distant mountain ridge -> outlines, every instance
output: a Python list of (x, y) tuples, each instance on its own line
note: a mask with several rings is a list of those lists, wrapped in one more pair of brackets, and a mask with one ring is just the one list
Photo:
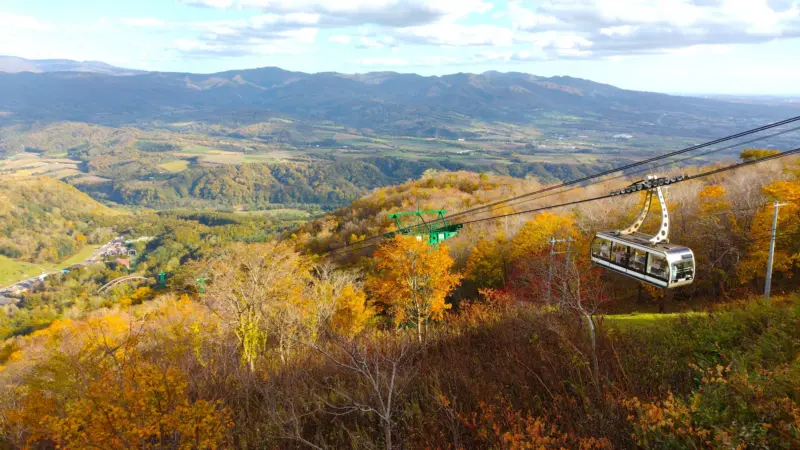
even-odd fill
[[(380, 132), (428, 136), (450, 129), (468, 130), (474, 122), (504, 122), (518, 124), (545, 123), (553, 117), (572, 117), (578, 127), (609, 132), (627, 132), (637, 127), (649, 127), (647, 132), (675, 134), (676, 130), (688, 131), (683, 136), (707, 136), (755, 123), (769, 122), (795, 114), (799, 109), (790, 105), (757, 105), (627, 90), (583, 79), (564, 76), (545, 77), (515, 72), (504, 73), (491, 71), (480, 74), (461, 73), (439, 76), (378, 72), (359, 74), (293, 72), (273, 67), (206, 74), (147, 72), (124, 76), (85, 70), (81, 72), (0, 73), (0, 124), (30, 121), (81, 121), (115, 126), (138, 123), (198, 121), (220, 123), (255, 123), (273, 117), (287, 117), (310, 121), (328, 121), (350, 127)], [(66, 63), (52, 63), (49, 67), (72, 67)]]
[(99, 73), (111, 75), (129, 75), (146, 73), (143, 71), (117, 67), (98, 61), (79, 61), (64, 59), (50, 59), (34, 60), (11, 56), (0, 55), (0, 72), (11, 73), (29, 72), (36, 73), (63, 72), (82, 72)]

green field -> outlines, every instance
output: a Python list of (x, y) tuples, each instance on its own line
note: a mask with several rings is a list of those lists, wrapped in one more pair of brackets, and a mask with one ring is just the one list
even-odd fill
[(40, 274), (44, 270), (49, 270), (49, 268), (45, 266), (32, 264), (27, 262), (14, 260), (0, 255), (0, 286), (6, 286), (18, 281)]
[(158, 166), (170, 172), (175, 173), (181, 172), (189, 167), (190, 162), (185, 160), (175, 160), (160, 164)]
[(17, 282), (40, 274), (43, 272), (51, 272), (59, 270), (81, 262), (91, 256), (94, 251), (100, 247), (99, 245), (86, 246), (73, 256), (58, 264), (35, 264), (23, 261), (8, 258), (0, 255), (0, 286), (6, 286)]
[(605, 323), (613, 326), (617, 326), (622, 328), (629, 327), (638, 327), (651, 325), (666, 320), (676, 320), (685, 317), (694, 317), (707, 315), (709, 313), (703, 312), (689, 311), (678, 313), (641, 313), (621, 314), (605, 315), (601, 316)]
[(209, 153), (209, 152), (217, 150), (217, 149), (210, 147), (198, 145), (192, 145), (184, 147), (180, 151), (181, 153), (185, 153), (193, 155), (204, 155)]

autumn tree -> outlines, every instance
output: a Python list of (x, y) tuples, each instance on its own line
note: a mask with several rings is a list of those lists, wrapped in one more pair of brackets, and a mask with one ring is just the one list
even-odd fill
[(745, 148), (739, 155), (744, 162), (757, 160), (768, 156), (772, 156), (781, 153), (779, 150), (749, 148)]
[[(777, 227), (776, 246), (774, 254), (773, 273), (790, 273), (800, 261), (800, 241), (797, 237), (800, 232), (800, 182), (791, 180), (789, 181), (776, 181), (764, 187), (763, 191), (769, 199), (786, 203), (780, 208)], [(747, 258), (738, 266), (738, 272), (743, 281), (756, 280), (765, 273), (769, 241), (772, 231), (773, 207), (769, 204), (757, 211), (753, 219), (750, 232), (750, 244)]]
[(511, 248), (509, 241), (503, 233), (498, 233), (492, 238), (482, 237), (475, 246), (470, 254), (467, 264), (466, 272), (468, 277), (477, 283), (478, 287), (501, 288), (506, 285)]
[(527, 255), (535, 254), (548, 247), (550, 238), (560, 239), (569, 238), (575, 238), (578, 233), (574, 226), (574, 221), (572, 215), (558, 214), (543, 212), (538, 214), (531, 220), (525, 223), (516, 236), (512, 239), (511, 252), (512, 258), (516, 260)]
[(414, 342), (406, 332), (387, 334), (383, 332), (373, 332), (356, 339), (339, 336), (334, 337), (328, 346), (314, 346), (314, 348), (336, 366), (355, 380), (351, 382), (345, 382), (328, 378), (324, 396), (319, 398), (326, 412), (334, 416), (339, 416), (351, 413), (365, 413), (373, 415), (379, 419), (383, 433), (383, 448), (389, 450), (393, 449), (394, 429), (397, 415), (402, 412), (403, 398), (417, 375), (422, 346)]
[(362, 289), (358, 274), (352, 271), (343, 270), (328, 262), (324, 262), (314, 267), (312, 280), (309, 285), (307, 294), (313, 303), (313, 309), (316, 314), (316, 322), (322, 331), (329, 331), (347, 336), (352, 336), (362, 331), (368, 322), (375, 314), (375, 309), (367, 300), (365, 293)]
[(448, 253), (448, 249), (444, 244), (434, 248), (426, 242), (412, 237), (399, 235), (379, 248), (374, 255), (376, 272), (368, 278), (366, 285), (373, 298), (387, 307), (396, 323), (412, 322), (416, 327), (418, 340), (422, 342), (423, 332), (429, 321), (441, 319), (445, 310), (451, 307), (445, 301), (446, 297), (460, 282), (462, 276), (451, 271), (454, 262)]
[(686, 237), (684, 244), (692, 247), (695, 254), (698, 276), (701, 280), (700, 284), (709, 283), (713, 286), (715, 296), (727, 296), (726, 287), (735, 274), (736, 265), (741, 258), (740, 248), (737, 244), (737, 238), (739, 227), (735, 212), (731, 210), (733, 205), (724, 186), (714, 185), (704, 186), (697, 195), (698, 212)]
[(306, 294), (306, 288), (311, 276), (311, 264), (309, 260), (295, 252), (289, 243), (273, 241), (265, 244), (253, 245), (238, 244), (225, 249), (222, 254), (212, 260), (208, 268), (209, 279), (203, 299), (207, 306), (222, 319), (237, 338), (243, 361), (254, 371), (257, 359), (269, 348), (277, 349), (281, 361), (285, 362), (301, 336), (314, 328), (316, 319), (311, 302)]
[[(198, 399), (196, 393), (190, 393), (189, 377), (183, 367), (183, 352), (179, 342), (188, 330), (175, 320), (149, 324), (149, 320), (167, 312), (156, 310), (142, 319), (112, 314), (80, 321), (60, 321), (34, 334), (25, 349), (26, 365), (16, 368), (21, 384), (4, 387), (8, 396), (4, 401), (0, 416), (8, 420), (8, 424), (0, 424), (0, 432), (12, 434), (20, 447), (89, 449), (94, 448), (217, 448), (223, 443), (232, 424), (230, 411), (214, 399)], [(166, 314), (180, 314), (194, 322), (199, 313), (190, 303), (175, 302), (168, 305), (174, 309)]]

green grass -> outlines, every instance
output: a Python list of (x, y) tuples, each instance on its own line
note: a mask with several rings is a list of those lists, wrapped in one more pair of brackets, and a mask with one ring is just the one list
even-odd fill
[(189, 167), (190, 162), (185, 160), (175, 160), (160, 164), (158, 166), (170, 172), (175, 173), (181, 172)]
[(74, 264), (82, 262), (93, 254), (95, 250), (99, 249), (102, 246), (98, 245), (87, 245), (74, 255), (66, 260), (56, 265), (56, 271)]
[(0, 286), (6, 286), (18, 281), (32, 277), (41, 273), (43, 268), (47, 271), (48, 267), (33, 264), (8, 258), (4, 256), (0, 256)]
[(41, 264), (36, 264), (0, 256), (0, 286), (6, 286), (35, 276), (45, 272), (52, 272), (66, 268), (71, 265), (79, 263), (91, 256), (94, 251), (100, 247), (99, 245), (90, 245), (83, 248), (73, 256), (58, 264), (51, 264), (47, 263)]
[(666, 321), (679, 319), (682, 317), (693, 317), (706, 316), (707, 312), (696, 312), (690, 311), (681, 313), (639, 313), (621, 314), (605, 315), (601, 316), (605, 323), (614, 326), (624, 327), (645, 326), (651, 325)]
[(199, 155), (203, 155), (207, 154), (212, 151), (217, 150), (214, 148), (205, 146), (195, 145), (190, 145), (192, 146), (187, 146), (181, 149), (181, 152), (190, 154)]

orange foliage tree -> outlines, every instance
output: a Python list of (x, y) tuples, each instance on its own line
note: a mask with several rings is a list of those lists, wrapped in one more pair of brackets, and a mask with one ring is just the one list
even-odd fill
[[(780, 208), (777, 227), (777, 235), (773, 269), (773, 273), (788, 273), (795, 268), (800, 260), (800, 240), (798, 236), (800, 232), (800, 181), (776, 181), (763, 188), (764, 193), (770, 198), (786, 204)], [(739, 274), (743, 282), (755, 279), (764, 274), (768, 255), (769, 238), (772, 232), (773, 206), (769, 205), (757, 212), (754, 216), (750, 232), (751, 241), (750, 250), (747, 257), (738, 267)]]
[(397, 323), (412, 322), (417, 326), (418, 340), (422, 340), (423, 330), (431, 320), (440, 320), (444, 312), (452, 306), (445, 302), (446, 297), (460, 282), (462, 276), (451, 271), (454, 261), (450, 256), (446, 246), (441, 245), (437, 248), (415, 238), (398, 235), (379, 248), (374, 255), (376, 271), (366, 282), (367, 289), (376, 301), (385, 305)]
[(17, 368), (21, 383), (8, 386), (7, 394), (17, 398), (12, 402), (4, 402), (7, 409), (1, 410), (0, 433), (15, 437), (15, 442), (22, 446), (86, 449), (93, 448), (216, 448), (222, 445), (232, 424), (230, 411), (217, 401), (198, 399), (190, 392), (188, 375), (180, 365), (182, 331), (199, 311), (184, 301), (170, 310), (156, 311), (152, 316), (171, 315), (144, 334), (144, 323), (134, 325), (130, 317), (111, 314), (79, 322), (59, 321), (32, 336), (21, 368)]

